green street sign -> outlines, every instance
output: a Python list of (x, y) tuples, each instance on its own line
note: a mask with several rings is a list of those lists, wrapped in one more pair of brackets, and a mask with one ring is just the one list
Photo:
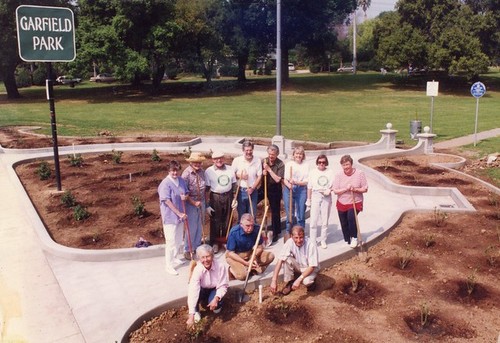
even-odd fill
[(76, 56), (74, 21), (73, 11), (67, 8), (40, 6), (22, 5), (16, 8), (16, 19), (18, 40), (19, 54), (21, 59), (27, 62), (66, 62), (73, 61)]

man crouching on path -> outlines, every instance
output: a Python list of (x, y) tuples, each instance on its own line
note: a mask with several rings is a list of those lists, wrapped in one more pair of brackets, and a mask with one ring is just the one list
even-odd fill
[[(274, 294), (277, 290), (277, 279), (282, 266), (284, 263), (284, 280), (286, 284), (282, 291), (282, 295), (287, 295), (293, 290), (297, 290), (302, 283), (306, 286), (308, 291), (313, 291), (315, 288), (315, 279), (319, 271), (318, 251), (316, 243), (309, 240), (304, 234), (304, 228), (301, 226), (294, 226), (291, 231), (291, 239), (286, 241), (278, 257), (278, 261), (275, 267), (273, 276), (271, 281), (270, 288)], [(301, 273), (297, 279), (294, 279), (294, 272)]]
[(227, 292), (228, 286), (228, 275), (226, 266), (214, 259), (214, 255), (212, 247), (206, 244), (202, 244), (196, 250), (196, 254), (199, 260), (192, 272), (188, 288), (188, 318), (186, 323), (189, 327), (202, 319), (199, 310), (200, 303), (208, 309), (212, 310), (216, 314), (220, 312), (222, 307), (222, 299)]
[[(259, 233), (259, 227), (255, 225), (253, 215), (246, 213), (241, 216), (240, 223), (232, 228), (231, 227), (226, 246), (226, 261), (230, 267), (229, 272), (238, 280), (245, 280), (248, 270), (254, 271), (258, 274), (263, 273), (269, 264), (273, 262), (274, 258), (274, 254), (264, 250), (262, 237), (257, 237)], [(259, 242), (252, 266), (250, 266), (250, 259), (252, 255), (254, 245), (258, 238)]]

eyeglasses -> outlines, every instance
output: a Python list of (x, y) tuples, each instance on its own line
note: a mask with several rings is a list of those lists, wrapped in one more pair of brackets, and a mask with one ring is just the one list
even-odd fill
[(316, 163), (321, 164), (327, 164), (327, 161), (319, 161)]

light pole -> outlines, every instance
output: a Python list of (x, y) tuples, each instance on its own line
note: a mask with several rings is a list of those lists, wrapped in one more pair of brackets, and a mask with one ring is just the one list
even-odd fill
[(281, 136), (281, 94), (282, 72), (281, 44), (281, 0), (277, 0), (277, 27), (276, 56), (276, 116), (276, 136)]

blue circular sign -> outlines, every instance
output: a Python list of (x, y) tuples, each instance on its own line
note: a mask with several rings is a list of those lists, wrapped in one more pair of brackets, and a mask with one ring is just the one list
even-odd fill
[(473, 97), (478, 98), (482, 97), (486, 92), (486, 88), (484, 84), (481, 82), (476, 82), (471, 86), (471, 90), (470, 90)]

